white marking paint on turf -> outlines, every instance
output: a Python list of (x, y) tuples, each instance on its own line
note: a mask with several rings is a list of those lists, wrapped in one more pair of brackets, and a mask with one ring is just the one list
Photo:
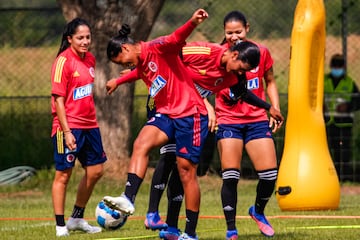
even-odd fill
[(18, 231), (19, 229), (36, 228), (47, 226), (54, 225), (55, 227), (54, 223), (48, 222), (44, 222), (46, 223), (29, 224), (25, 224), (19, 225), (15, 227), (2, 227), (0, 228), (0, 232), (5, 231)]

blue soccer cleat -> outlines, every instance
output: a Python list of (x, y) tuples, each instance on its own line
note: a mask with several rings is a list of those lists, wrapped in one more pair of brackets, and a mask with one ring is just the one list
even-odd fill
[(144, 222), (145, 228), (147, 229), (156, 230), (160, 230), (165, 229), (169, 226), (163, 221), (162, 221), (160, 217), (158, 212), (156, 211), (157, 212), (147, 213), (146, 218)]
[(255, 207), (253, 206), (252, 205), (249, 209), (249, 214), (254, 221), (255, 221), (258, 226), (259, 229), (262, 234), (268, 237), (270, 237), (274, 236), (274, 231), (272, 227), (268, 221), (267, 220), (264, 214), (259, 214), (255, 212)]

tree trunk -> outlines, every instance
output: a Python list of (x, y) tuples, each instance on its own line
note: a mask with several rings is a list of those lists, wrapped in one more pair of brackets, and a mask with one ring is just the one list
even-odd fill
[(111, 0), (103, 1), (89, 0), (85, 1), (79, 0), (57, 0), (62, 10), (65, 19), (69, 21), (76, 17), (80, 17), (86, 19), (92, 25), (92, 41), (90, 51), (96, 56), (95, 99), (98, 119), (104, 146), (108, 159), (106, 170), (113, 173), (118, 176), (127, 172), (127, 162), (129, 155), (131, 132), (131, 117), (133, 109), (134, 87), (134, 83), (121, 85), (112, 95), (108, 96), (105, 89), (106, 81), (119, 75), (122, 68), (108, 61), (106, 54), (107, 43), (111, 37), (116, 35), (122, 24), (128, 23), (131, 28), (131, 37), (135, 40), (146, 40), (159, 13), (165, 0), (151, 0), (131, 1)]

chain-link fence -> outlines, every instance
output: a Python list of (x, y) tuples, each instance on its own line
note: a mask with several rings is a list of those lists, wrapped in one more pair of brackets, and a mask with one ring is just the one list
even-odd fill
[[(51, 121), (49, 101), (50, 87), (50, 69), (58, 48), (62, 31), (65, 21), (58, 6), (30, 8), (9, 8), (9, 2), (6, 8), (0, 2), (0, 62), (1, 66), (0, 83), (0, 143), (1, 149), (0, 158), (5, 164), (2, 169), (13, 165), (30, 164), (38, 167), (51, 165), (52, 159), (51, 145), (49, 135)], [(274, 69), (280, 94), (282, 112), (286, 117), (287, 107), (287, 88), (289, 68), (290, 42), (294, 11), (298, 0), (235, 0), (231, 1), (219, 0), (187, 0), (181, 1), (167, 0), (151, 32), (150, 39), (160, 35), (168, 34), (190, 17), (194, 10), (200, 7), (204, 8), (210, 13), (210, 18), (193, 33), (189, 41), (196, 40), (216, 42), (221, 42), (223, 38), (223, 18), (230, 10), (240, 10), (246, 15), (250, 25), (250, 31), (248, 37), (268, 47), (275, 62)], [(359, 23), (360, 1), (352, 0), (325, 0), (326, 14), (326, 29), (327, 33), (325, 59), (325, 72), (329, 70), (328, 64), (331, 56), (336, 53), (342, 53), (346, 56), (348, 72), (360, 87), (360, 60), (357, 56), (360, 48)], [(359, 114), (356, 112), (352, 138), (353, 152), (351, 161), (354, 169), (351, 179), (360, 181), (360, 162), (359, 153), (360, 137)], [(284, 143), (284, 127), (275, 137), (278, 158), (280, 161)], [(139, 104), (145, 106), (145, 97), (141, 96), (141, 90), (135, 100)], [(250, 176), (253, 172), (249, 162), (244, 160), (244, 171), (248, 170)], [(139, 116), (144, 114), (140, 110), (133, 115)], [(213, 164), (216, 168), (216, 155)]]

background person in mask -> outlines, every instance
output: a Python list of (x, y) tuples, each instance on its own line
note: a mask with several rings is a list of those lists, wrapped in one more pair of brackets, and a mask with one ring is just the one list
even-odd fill
[(359, 103), (360, 97), (358, 88), (352, 78), (346, 74), (345, 60), (343, 56), (344, 55), (336, 54), (332, 56), (330, 63), (330, 73), (325, 75), (324, 84), (324, 114), (329, 148), (339, 177), (340, 181), (353, 181), (354, 179), (352, 160), (352, 130), (354, 118), (353, 112), (359, 109)]

